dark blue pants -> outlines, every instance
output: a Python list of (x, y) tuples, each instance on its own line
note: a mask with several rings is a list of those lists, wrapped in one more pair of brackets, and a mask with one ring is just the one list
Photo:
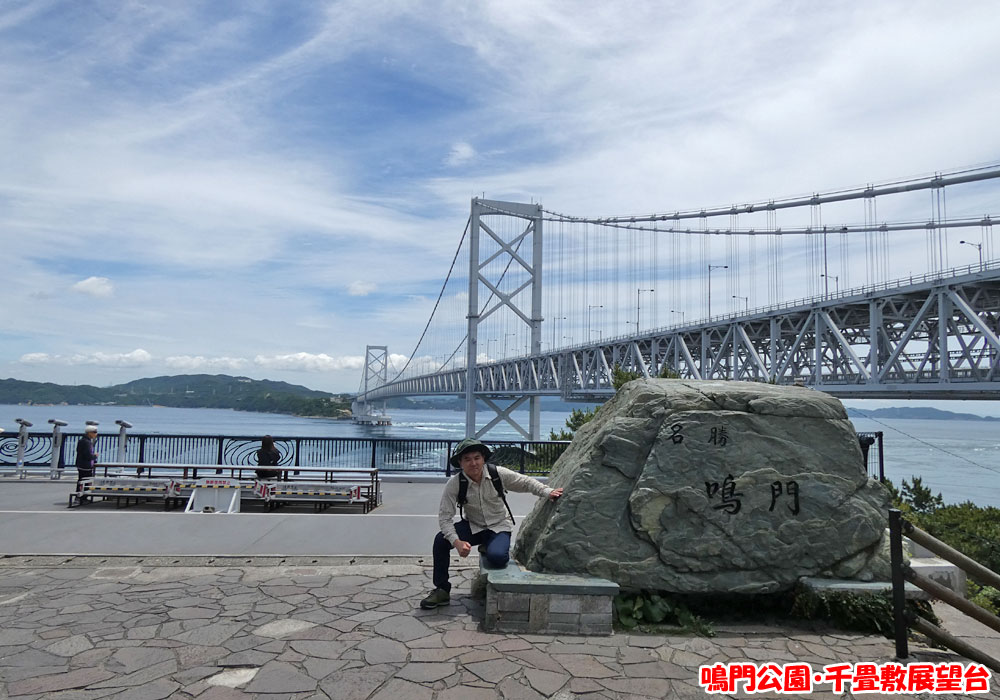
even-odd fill
[[(496, 532), (486, 529), (472, 535), (468, 521), (462, 520), (455, 524), (456, 531), (460, 539), (465, 541), (474, 546), (485, 545), (486, 549), (481, 555), (486, 561), (488, 566), (495, 568), (501, 568), (506, 566), (509, 560), (509, 555), (511, 532)], [(454, 546), (439, 531), (435, 538), (433, 546), (433, 583), (435, 587), (450, 591), (451, 587), (449, 580), (450, 553)]]

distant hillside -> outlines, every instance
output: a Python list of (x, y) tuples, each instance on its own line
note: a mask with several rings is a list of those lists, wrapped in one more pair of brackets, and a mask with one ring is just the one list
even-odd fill
[(345, 395), (335, 395), (284, 382), (218, 375), (192, 375), (164, 376), (143, 379), (104, 388), (87, 385), (71, 386), (6, 379), (0, 381), (0, 404), (144, 405), (156, 405), (176, 407), (225, 408), (250, 411), (304, 415), (339, 416), (350, 407), (350, 398)]
[(952, 412), (926, 407), (889, 407), (871, 410), (860, 410), (852, 408), (847, 409), (849, 417), (867, 418), (910, 419), (933, 420), (960, 420), (983, 421), (1000, 421), (998, 417), (986, 417), (973, 414)]

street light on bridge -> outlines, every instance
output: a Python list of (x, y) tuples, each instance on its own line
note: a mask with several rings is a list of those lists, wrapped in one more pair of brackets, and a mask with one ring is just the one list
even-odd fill
[(714, 265), (708, 264), (708, 289), (707, 306), (708, 318), (711, 319), (711, 274), (713, 270), (718, 269), (728, 269), (728, 265)]
[(742, 299), (745, 303), (745, 313), (749, 314), (748, 313), (749, 309), (749, 301), (748, 296), (732, 295), (732, 298), (737, 299)]
[(835, 275), (829, 275), (821, 272), (820, 277), (825, 279), (824, 285), (824, 296), (828, 296), (828, 281), (831, 277), (835, 282), (835, 294), (839, 294), (839, 276)]
[(656, 289), (649, 288), (651, 289), (637, 289), (637, 300), (636, 323), (636, 330), (637, 336), (639, 332), (640, 320), (639, 312), (640, 314), (640, 296), (641, 292), (645, 292), (654, 293)]
[(557, 343), (556, 344), (557, 325), (561, 328), (561, 324), (555, 323), (559, 321), (564, 321), (568, 320), (568, 317), (565, 316), (561, 317), (552, 317), (552, 339), (551, 344), (553, 349), (556, 347)]
[(591, 310), (595, 308), (603, 309), (603, 305), (588, 305), (587, 316), (587, 326), (588, 332), (587, 336), (589, 341), (590, 334), (591, 324)]
[(978, 243), (973, 242), (969, 241), (962, 240), (958, 243), (968, 245), (976, 247), (978, 252), (979, 262), (979, 266), (981, 270), (983, 267), (983, 255), (982, 250), (983, 246), (982, 242)]
[(674, 310), (670, 310), (670, 313), (675, 314), (679, 313), (681, 316), (681, 324), (683, 325), (685, 321), (685, 312), (683, 311)]
[(507, 357), (507, 337), (516, 337), (518, 333), (505, 333), (504, 337), (503, 358), (506, 359)]

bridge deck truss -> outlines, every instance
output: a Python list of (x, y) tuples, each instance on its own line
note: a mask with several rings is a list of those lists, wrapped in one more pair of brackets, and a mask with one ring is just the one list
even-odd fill
[[(602, 401), (614, 393), (612, 382), (615, 368), (649, 378), (665, 373), (685, 378), (741, 380), (813, 387), (843, 398), (993, 398), (1000, 392), (1000, 339), (1000, 270), (986, 270), (887, 289), (873, 290), (794, 306), (654, 331), (632, 338), (622, 338), (476, 366), (474, 394), (479, 398), (510, 399), (527, 396), (553, 395), (569, 399)], [(398, 380), (369, 392), (370, 398), (443, 394), (466, 394), (467, 369), (457, 370)]]

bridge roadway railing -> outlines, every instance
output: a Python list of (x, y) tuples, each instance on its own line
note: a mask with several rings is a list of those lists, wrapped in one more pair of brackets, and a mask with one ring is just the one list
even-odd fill
[[(641, 376), (655, 376), (665, 369), (682, 378), (740, 380), (811, 386), (843, 398), (982, 398), (995, 395), (1000, 386), (1000, 341), (1000, 260), (788, 302), (774, 306), (687, 323), (511, 359), (476, 366), (474, 393), (477, 397), (512, 398), (535, 395), (556, 395), (568, 399), (601, 401), (613, 394), (613, 367), (618, 367)], [(438, 394), (466, 394), (466, 370), (462, 368), (396, 380), (368, 393), (369, 399)]]
[[(450, 475), (453, 470), (448, 462), (459, 439), (412, 439), (321, 437), (274, 437), (275, 445), (281, 455), (278, 468), (285, 470), (297, 467), (376, 468), (381, 472), (418, 472)], [(163, 465), (199, 465), (257, 469), (256, 451), (260, 448), (260, 437), (231, 436), (129, 434), (124, 456), (118, 457), (118, 435), (99, 435), (96, 447), (100, 461), (156, 464), (158, 473), (165, 474)], [(494, 452), (493, 462), (527, 474), (546, 474), (569, 444), (562, 441), (524, 441), (490, 440), (489, 444)], [(48, 474), (52, 459), (52, 433), (29, 433), (25, 446), (23, 465), (27, 473)], [(1, 435), (0, 440), (0, 475), (11, 475), (16, 471), (17, 435)], [(64, 433), (59, 464), (70, 470), (67, 474), (75, 479), (75, 448), (82, 434)]]
[[(344, 469), (377, 468), (380, 472), (435, 473), (450, 476), (454, 470), (448, 462), (459, 440), (310, 437), (275, 437), (275, 445), (281, 454), (279, 469), (294, 472), (294, 467)], [(257, 468), (255, 453), (261, 443), (257, 437), (130, 434), (123, 460), (116, 459), (117, 436), (98, 436), (98, 454), (106, 455), (105, 462), (123, 462), (155, 465), (155, 476), (182, 475), (181, 464), (252, 471)], [(492, 440), (487, 443), (493, 451), (491, 462), (530, 475), (546, 475), (569, 445), (568, 441), (514, 441)], [(24, 466), (27, 474), (48, 475), (51, 462), (52, 434), (30, 434), (24, 456)], [(882, 432), (861, 432), (858, 436), (868, 477), (885, 481)], [(16, 436), (0, 436), (0, 476), (11, 476), (15, 473)], [(82, 435), (67, 434), (62, 449), (62, 462), (69, 478), (76, 479), (74, 463), (76, 442)], [(179, 465), (175, 475), (170, 472), (170, 464)]]

